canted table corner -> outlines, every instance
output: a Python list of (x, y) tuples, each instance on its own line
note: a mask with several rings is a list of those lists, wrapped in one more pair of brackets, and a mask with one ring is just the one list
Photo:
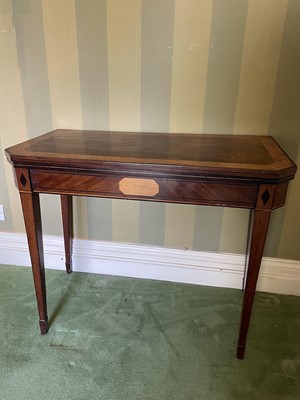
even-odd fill
[(72, 196), (89, 196), (161, 202), (243, 208), (252, 210), (252, 214), (249, 238), (247, 273), (237, 350), (237, 358), (244, 358), (248, 330), (259, 271), (272, 210), (284, 206), (289, 182), (295, 176), (296, 166), (283, 151), (271, 136), (241, 135), (178, 134), (156, 133), (120, 132), (73, 130), (59, 129), (6, 149), (6, 155), (14, 170), (16, 183), (20, 194), (30, 254), (38, 308), (41, 334), (46, 334), (48, 330), (47, 306), (39, 193), (48, 193), (60, 195), (61, 202), (67, 272), (72, 273), (72, 243), (73, 233), (72, 210)]

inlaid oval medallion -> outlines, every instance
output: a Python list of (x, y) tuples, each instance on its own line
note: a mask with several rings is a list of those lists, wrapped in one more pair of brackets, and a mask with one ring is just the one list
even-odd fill
[(130, 178), (124, 178), (119, 181), (119, 189), (124, 195), (128, 195), (145, 196), (152, 197), (158, 194), (159, 192), (159, 186), (156, 181), (152, 179)]

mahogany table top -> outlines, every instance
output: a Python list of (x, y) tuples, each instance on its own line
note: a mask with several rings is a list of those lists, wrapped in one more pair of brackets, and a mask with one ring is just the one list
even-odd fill
[(185, 174), (208, 175), (222, 177), (238, 177), (246, 179), (256, 179), (270, 181), (278, 181), (292, 178), (296, 171), (296, 166), (285, 153), (271, 136), (195, 134), (120, 132), (58, 129), (43, 135), (6, 149), (7, 157), (14, 166), (63, 167), (86, 169), (116, 168), (127, 169), (132, 167), (150, 171), (155, 169), (164, 172)]

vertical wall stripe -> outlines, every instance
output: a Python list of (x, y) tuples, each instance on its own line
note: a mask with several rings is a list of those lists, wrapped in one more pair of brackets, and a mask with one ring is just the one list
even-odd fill
[[(141, 90), (140, 86), (141, 78), (141, 0), (132, 0), (129, 7), (127, 2), (123, 0), (110, 0), (107, 4), (107, 26), (108, 48), (109, 92), (110, 130), (140, 131), (140, 98)], [(112, 203), (112, 236), (114, 241), (138, 242), (139, 236), (139, 203), (135, 201), (130, 201), (114, 200)]]
[[(37, 0), (13, 0), (14, 19), (19, 62), (21, 75), (24, 105), (26, 114), (26, 119), (27, 129), (29, 137), (33, 137), (46, 132), (53, 128), (49, 85), (47, 63), (45, 47), (42, 6), (42, 2)], [(57, 196), (41, 196), (41, 207), (43, 219), (43, 233), (57, 235), (61, 234), (61, 225), (59, 201)]]
[(165, 219), (166, 206), (162, 203), (140, 202), (139, 231), (139, 243), (162, 246), (164, 245)]
[[(109, 130), (109, 100), (108, 77), (107, 34), (107, 13), (105, 0), (91, 0), (87, 2), (83, 0), (75, 0), (77, 28), (78, 57), (79, 67), (82, 115), (82, 121), (83, 129), (88, 129)], [(109, 199), (86, 198), (88, 233), (88, 238), (95, 240), (112, 240), (112, 201)]]
[(212, 0), (205, 0), (200, 2), (197, 0), (184, 1), (186, 0), (176, 0), (175, 17), (172, 84), (172, 90), (170, 120), (170, 132), (178, 132), (199, 133), (202, 129), (206, 80), (212, 11)]
[[(17, 50), (12, 17), (13, 12), (11, 0), (3, 0), (0, 4), (0, 28), (1, 32), (0, 37), (0, 59), (6, 61), (0, 63), (1, 88), (0, 93), (0, 116), (2, 129), (0, 133), (1, 139), (1, 146), (0, 150), (2, 155), (4, 154), (4, 149), (19, 142), (27, 139), (27, 134), (21, 80), (18, 62)], [(3, 158), (4, 165), (3, 174), (1, 172), (0, 191), (7, 188), (8, 204), (3, 200), (0, 201), (1, 205), (5, 203), (5, 211), (8, 218), (11, 214), (12, 224), (12, 231), (17, 232), (24, 232), (24, 226), (19, 194), (15, 186), (11, 165)], [(4, 197), (0, 195), (1, 199)]]
[(107, 25), (108, 47), (109, 93), (110, 125), (110, 130), (125, 131), (140, 131), (140, 105), (141, 89), (140, 85), (141, 75), (141, 0), (131, 0), (130, 4), (123, 0), (109, 0), (107, 4)]
[(275, 86), (279, 59), (281, 47), (281, 42), (285, 20), (288, 0), (275, 1), (271, 0), (249, 0), (248, 15), (247, 20), (239, 87), (234, 128), (235, 133), (263, 134), (267, 133)]
[(87, 197), (73, 196), (73, 217), (74, 231), (74, 235), (76, 238), (87, 239), (88, 235), (87, 216)]
[[(238, 94), (234, 128), (234, 133), (239, 134), (267, 134), (274, 93), (283, 31), (285, 20), (287, 5), (287, 0), (282, 1), (262, 0), (249, 0), (246, 28)], [(233, 249), (238, 252), (240, 242), (237, 237), (236, 246), (231, 246), (228, 240), (228, 233), (230, 230), (233, 210), (226, 210), (226, 219), (224, 214), (222, 230), (221, 247), (222, 251), (230, 252)], [(242, 232), (248, 219), (242, 215), (234, 220), (238, 231)], [(274, 227), (272, 231), (279, 233), (278, 227)], [(274, 222), (274, 217), (278, 212), (272, 214), (273, 224)], [(266, 245), (265, 254), (268, 250)]]
[[(181, 132), (198, 133), (202, 131), (203, 114), (209, 45), (212, 8), (212, 0), (207, 0), (200, 2), (196, 0), (192, 0), (188, 2), (184, 0), (177, 0), (175, 6), (174, 42), (172, 76), (172, 89), (170, 119), (170, 132)], [(195, 206), (190, 206), (167, 204), (166, 209), (165, 236), (165, 246), (170, 247), (183, 247), (192, 248), (193, 244), (193, 238), (195, 214)]]
[[(142, 54), (141, 75), (141, 129), (143, 132), (156, 131), (162, 131), (166, 132), (169, 130), (170, 120), (171, 87), (172, 77), (173, 36), (174, 28), (175, 0), (151, 0), (153, 1), (142, 0), (141, 21)], [(160, 203), (155, 203), (141, 202), (140, 207), (140, 242), (155, 245), (163, 245), (165, 233), (165, 205)]]
[[(267, 134), (270, 116), (273, 99), (284, 25), (288, 0), (279, 1), (267, 0), (249, 0), (246, 28), (238, 94), (237, 99), (236, 111), (234, 125), (234, 133), (239, 134)], [(242, 241), (245, 235), (237, 236), (235, 241), (230, 240), (234, 237), (234, 232), (244, 232), (248, 219), (245, 213), (237, 213), (233, 210), (225, 209), (223, 217), (222, 232), (220, 250), (227, 252), (233, 251), (238, 253), (243, 248)], [(232, 222), (233, 218), (236, 226), (236, 230), (232, 229)], [(233, 232), (233, 235), (228, 235), (228, 232)]]
[(83, 0), (75, 0), (76, 9), (77, 31), (78, 51), (82, 112), (82, 123), (84, 129), (88, 129), (109, 130), (109, 102), (108, 79), (107, 42), (106, 0), (91, 0), (87, 2)]
[(110, 199), (86, 198), (87, 219), (88, 239), (93, 240), (105, 240), (112, 241), (112, 202)]
[[(0, 221), (0, 231), (12, 231), (13, 227), (13, 223), (9, 196), (6, 177), (5, 173), (4, 162), (6, 162), (3, 151), (1, 151), (0, 158), (0, 175), (2, 183), (0, 186), (0, 202), (4, 207), (5, 214), (6, 216), (6, 220), (4, 221)], [(0, 149), (2, 149), (1, 137), (0, 140)]]
[(264, 256), (269, 257), (276, 257), (279, 247), (283, 224), (286, 208), (286, 204), (284, 207), (272, 211), (269, 227), (264, 250)]
[(169, 132), (170, 116), (171, 89), (172, 75), (173, 39), (175, 4), (175, 0), (164, 0), (163, 2), (159, 0), (142, 0), (141, 22), (142, 50), (141, 93), (141, 130), (145, 132), (158, 131)]
[[(0, 3), (0, 10), (1, 26), (3, 26), (4, 22), (4, 16), (8, 16), (11, 15), (12, 11), (12, 9), (11, 0), (2, 0)], [(4, 31), (1, 32), (4, 33)]]
[(233, 129), (235, 111), (243, 46), (248, 0), (228, 0), (224, 1), (214, 0), (213, 4), (212, 21), (209, 56), (208, 61), (208, 70), (206, 88), (205, 109), (204, 113), (203, 130), (206, 133), (231, 133)]
[[(80, 89), (79, 80), (77, 47), (76, 32), (75, 5), (74, 0), (66, 0), (62, 2), (59, 0), (43, 0), (43, 14), (45, 33), (45, 40), (50, 89), (50, 93), (53, 121), (54, 127), (79, 129), (82, 127), (81, 116)], [(72, 126), (69, 125), (72, 120)]]
[(275, 137), (275, 138), (295, 161), (296, 159), (298, 146), (300, 139), (300, 73), (300, 24), (299, 20), (300, 12), (300, 2), (297, 0), (289, 0), (287, 12), (285, 29), (284, 31), (276, 85), (269, 127), (269, 134)]
[(193, 249), (203, 251), (219, 251), (219, 247), (221, 231), (222, 221), (223, 209), (219, 207), (197, 206), (195, 214), (194, 230), (193, 241)]
[(46, 53), (45, 49), (42, 4), (39, 0), (13, 0), (14, 19), (19, 62), (22, 82), (24, 105), (25, 107), (27, 128), (29, 137), (36, 136), (53, 129), (49, 86)]
[[(82, 128), (80, 90), (76, 28), (75, 0), (67, 0), (62, 2), (58, 0), (43, 0), (43, 14), (45, 33), (45, 41), (50, 89), (50, 93), (53, 122), (54, 127), (80, 129)], [(74, 233), (76, 237), (86, 238), (87, 234), (86, 207), (86, 199), (81, 197), (74, 197)]]
[[(241, 61), (247, 11), (247, 0), (229, 0), (225, 2), (217, 0), (213, 0), (213, 5), (211, 29), (210, 46), (208, 61), (208, 68), (203, 125), (203, 131), (206, 133), (232, 133), (233, 127)], [(200, 249), (214, 251), (218, 251), (220, 247), (220, 243), (222, 234), (228, 235), (228, 231), (224, 225), (227, 220), (226, 215), (223, 222), (223, 216), (228, 210), (220, 208), (205, 208), (197, 207), (196, 213), (194, 247)], [(210, 231), (207, 235), (207, 226), (210, 226)], [(221, 228), (223, 224), (224, 229)]]
[[(283, 148), (298, 164), (299, 169), (300, 115), (300, 77), (299, 73), (300, 69), (300, 26), (299, 22), (300, 8), (300, 2), (297, 0), (290, 0), (288, 4), (285, 27), (283, 36), (282, 45), (272, 110), (269, 128), (269, 134), (275, 137), (275, 138)], [(299, 259), (299, 253), (300, 249), (293, 239), (299, 237), (299, 222), (300, 218), (299, 203), (299, 183), (300, 175), (298, 170), (295, 181), (291, 182), (291, 188), (288, 199), (288, 204), (283, 208), (276, 210), (271, 220), (269, 233), (266, 244), (266, 255), (287, 258)]]
[(195, 206), (189, 205), (167, 204), (166, 209), (166, 218), (165, 237), (165, 241), (164, 245), (167, 247), (186, 248), (191, 249), (193, 246), (194, 222), (195, 216)]
[(223, 213), (219, 251), (229, 253), (245, 254), (247, 247), (249, 224), (249, 210), (232, 208), (226, 208)]
[(139, 213), (140, 211), (139, 202), (135, 201), (113, 200), (112, 205), (112, 239), (115, 241), (122, 242), (139, 243)]
[[(299, 172), (296, 176), (295, 181), (293, 181), (290, 187), (288, 199), (285, 210), (285, 217), (283, 223), (281, 239), (278, 248), (277, 257), (281, 258), (300, 259), (300, 246), (295, 244), (295, 242), (290, 238), (295, 238), (298, 242), (300, 235), (300, 223), (299, 225), (300, 217), (299, 205), (300, 191), (300, 175)], [(300, 146), (298, 146), (298, 156), (296, 162), (299, 167), (300, 164)], [(298, 223), (294, 223), (295, 220)]]

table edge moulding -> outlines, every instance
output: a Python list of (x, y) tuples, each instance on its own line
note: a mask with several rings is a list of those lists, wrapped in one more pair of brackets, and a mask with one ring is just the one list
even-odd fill
[(248, 330), (259, 271), (272, 210), (281, 207), (285, 204), (289, 181), (294, 178), (297, 167), (285, 153), (271, 136), (242, 135), (183, 134), (94, 131), (58, 129), (4, 150), (7, 158), (13, 167), (16, 185), (20, 194), (30, 254), (39, 315), (40, 330), (42, 334), (46, 334), (49, 328), (47, 310), (46, 287), (43, 254), (42, 228), (39, 193), (60, 194), (66, 259), (66, 271), (72, 273), (72, 245), (73, 231), (72, 208), (72, 196), (88, 196), (173, 203), (245, 208), (252, 210), (247, 255), (247, 272), (237, 350), (237, 358), (244, 358)]

